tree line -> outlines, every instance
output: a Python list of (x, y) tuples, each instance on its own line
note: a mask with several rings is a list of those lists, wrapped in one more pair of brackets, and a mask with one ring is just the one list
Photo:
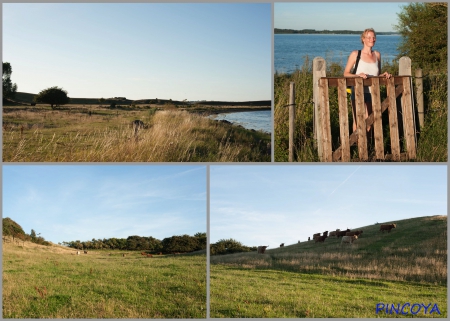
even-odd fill
[(3, 237), (8, 236), (12, 237), (14, 242), (14, 240), (27, 241), (42, 245), (46, 245), (47, 246), (51, 244), (43, 238), (45, 237), (37, 235), (34, 229), (31, 229), (31, 234), (26, 234), (20, 225), (11, 219), (9, 218), (4, 218), (2, 221), (2, 227)]
[(168, 237), (160, 240), (150, 236), (149, 237), (133, 235), (126, 238), (115, 238), (93, 239), (89, 241), (82, 241), (78, 240), (74, 241), (63, 241), (61, 245), (81, 250), (98, 250), (100, 249), (115, 250), (145, 251), (149, 253), (159, 253), (161, 252), (165, 254), (177, 252), (178, 253), (185, 253), (206, 249), (206, 233), (202, 233), (198, 232), (194, 236), (184, 235)]
[[(361, 35), (363, 31), (345, 30), (325, 30), (305, 29), (299, 30), (287, 29), (283, 29), (275, 28), (274, 30), (274, 34), (354, 34)], [(377, 35), (390, 35), (399, 34), (396, 32), (378, 32), (377, 30)]]
[[(59, 243), (61, 245), (80, 250), (99, 250), (103, 249), (112, 250), (128, 250), (145, 251), (149, 253), (186, 253), (206, 249), (207, 238), (206, 233), (199, 232), (192, 236), (184, 235), (168, 237), (160, 240), (150, 236), (149, 237), (133, 235), (126, 238), (113, 238), (93, 239), (89, 241), (82, 241), (78, 240)], [(2, 219), (3, 236), (11, 236), (15, 240), (28, 241), (47, 246), (52, 244), (46, 240), (32, 229), (30, 234), (25, 233), (22, 227), (10, 218), (6, 218)]]

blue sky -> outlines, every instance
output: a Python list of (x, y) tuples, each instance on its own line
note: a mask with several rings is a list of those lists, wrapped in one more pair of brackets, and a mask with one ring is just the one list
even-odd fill
[(378, 32), (384, 32), (395, 31), (393, 25), (398, 24), (397, 13), (401, 11), (401, 6), (405, 5), (408, 3), (390, 2), (307, 2), (305, 3), (274, 3), (274, 24), (275, 28), (300, 30), (305, 29), (328, 30), (363, 30), (367, 28), (373, 28)]
[(271, 47), (272, 31), (270, 3), (216, 3), (164, 4), (160, 3), (84, 4), (29, 4), (3, 4), (3, 61), (10, 62), (13, 70), (11, 78), (18, 86), (18, 92), (36, 93), (51, 86), (63, 87), (71, 97), (107, 98), (119, 96), (134, 99), (154, 98), (184, 100), (220, 100), (235, 101), (271, 99)]
[(429, 166), (425, 165), (326, 165), (264, 166), (211, 166), (210, 173), (211, 186), (210, 196), (211, 244), (223, 239), (232, 238), (248, 246), (268, 245), (272, 247), (278, 247), (280, 243), (293, 244), (299, 240), (305, 241), (315, 233), (330, 230), (352, 228), (416, 217), (438, 215), (447, 215), (447, 167), (438, 165)]
[(3, 218), (8, 217), (16, 221), (29, 234), (32, 228), (47, 240), (56, 243), (64, 241), (87, 240), (112, 237), (125, 238), (132, 235), (151, 236), (161, 240), (167, 237), (186, 234), (193, 236), (196, 232), (206, 232), (206, 166), (174, 166), (168, 165), (134, 166), (100, 165), (90, 166), (46, 165), (42, 166), (16, 165), (3, 165)]

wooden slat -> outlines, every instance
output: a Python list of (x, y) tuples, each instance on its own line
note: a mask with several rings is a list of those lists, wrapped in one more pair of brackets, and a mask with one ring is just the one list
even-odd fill
[(387, 88), (388, 100), (389, 104), (388, 108), (389, 116), (389, 124), (390, 130), (391, 146), (392, 158), (395, 162), (400, 160), (400, 150), (399, 137), (398, 126), (397, 115), (396, 96), (392, 94), (396, 91), (395, 90), (394, 80), (392, 77), (388, 82)]
[(320, 115), (321, 113), (322, 127), (322, 157), (323, 157), (322, 161), (327, 162), (332, 162), (331, 130), (329, 105), (328, 83), (327, 79), (320, 79), (319, 89), (321, 96)]
[(371, 88), (372, 98), (372, 104), (374, 124), (375, 151), (377, 159), (384, 159), (384, 155), (383, 132), (382, 121), (381, 102), (379, 80), (378, 78), (374, 78), (372, 84)]
[[(387, 83), (387, 79), (383, 76), (379, 76), (375, 77), (370, 77), (366, 79), (363, 80), (363, 85), (366, 86), (371, 86), (372, 84), (372, 80), (375, 79), (379, 79), (379, 84), (385, 86)], [(331, 87), (338, 87), (338, 80), (342, 78), (343, 77), (322, 77), (322, 79), (327, 78), (329, 83), (328, 86)], [(358, 79), (358, 77), (347, 77), (346, 79), (345, 77), (347, 86), (355, 86), (355, 79)], [(395, 85), (402, 85), (402, 76), (395, 76), (394, 79)]]
[(412, 107), (411, 90), (411, 86), (410, 79), (405, 77), (403, 80), (403, 89), (404, 87), (402, 98), (403, 118), (404, 130), (404, 134), (406, 142), (407, 154), (410, 159), (416, 159), (416, 149), (415, 142), (413, 114)]
[[(333, 153), (333, 161), (337, 162), (341, 158), (341, 154), (342, 150), (340, 146)], [(349, 145), (352, 146), (357, 143), (357, 130), (350, 135), (349, 140)], [(382, 113), (388, 109), (389, 105), (389, 96), (388, 98), (384, 100), (381, 106)], [(395, 99), (400, 96), (403, 92), (403, 86), (399, 86), (395, 88)], [(373, 114), (371, 114), (366, 120), (366, 126), (372, 125), (374, 121)], [(391, 155), (389, 159), (392, 159)]]
[(362, 78), (356, 78), (355, 89), (355, 94), (356, 116), (357, 124), (358, 146), (358, 152), (360, 160), (365, 161), (368, 159), (367, 143), (366, 124), (365, 120), (366, 112), (366, 108), (364, 102), (364, 94), (363, 83)]
[(349, 162), (350, 160), (349, 132), (348, 111), (347, 107), (348, 105), (346, 87), (346, 82), (344, 78), (339, 79), (338, 96), (339, 112), (340, 134), (342, 153), (342, 162)]

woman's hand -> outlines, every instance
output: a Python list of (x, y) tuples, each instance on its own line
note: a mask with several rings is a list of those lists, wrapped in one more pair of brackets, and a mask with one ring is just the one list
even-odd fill
[(367, 79), (368, 77), (368, 75), (364, 73), (359, 73), (361, 74), (356, 75), (364, 79)]
[(383, 76), (387, 79), (389, 79), (393, 76), (387, 72), (384, 73), (379, 76)]

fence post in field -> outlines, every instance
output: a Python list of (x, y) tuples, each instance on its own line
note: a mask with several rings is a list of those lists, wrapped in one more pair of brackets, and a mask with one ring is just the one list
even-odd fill
[(294, 82), (290, 82), (290, 86), (289, 107), (289, 162), (293, 162), (294, 156), (294, 144), (295, 122), (295, 84)]
[[(404, 135), (406, 143), (407, 154), (409, 159), (414, 159), (416, 156), (416, 131), (415, 120), (414, 103), (412, 98), (411, 100), (412, 92), (412, 79), (403, 78), (403, 84), (404, 90), (401, 98), (401, 102), (403, 119), (402, 118), (403, 123)], [(412, 76), (411, 65), (411, 59), (408, 57), (401, 57), (399, 61), (399, 76)]]
[(420, 128), (422, 128), (424, 123), (424, 111), (423, 90), (422, 69), (416, 69), (415, 72), (416, 95), (417, 101), (418, 116), (419, 120), (419, 124)]
[(320, 102), (321, 98), (319, 96), (319, 79), (322, 77), (326, 77), (326, 62), (324, 58), (320, 57), (316, 57), (313, 61), (313, 89), (314, 111), (314, 138), (317, 143), (317, 146), (319, 158), (322, 162), (323, 155), (322, 136), (321, 125), (322, 121), (320, 113)]

